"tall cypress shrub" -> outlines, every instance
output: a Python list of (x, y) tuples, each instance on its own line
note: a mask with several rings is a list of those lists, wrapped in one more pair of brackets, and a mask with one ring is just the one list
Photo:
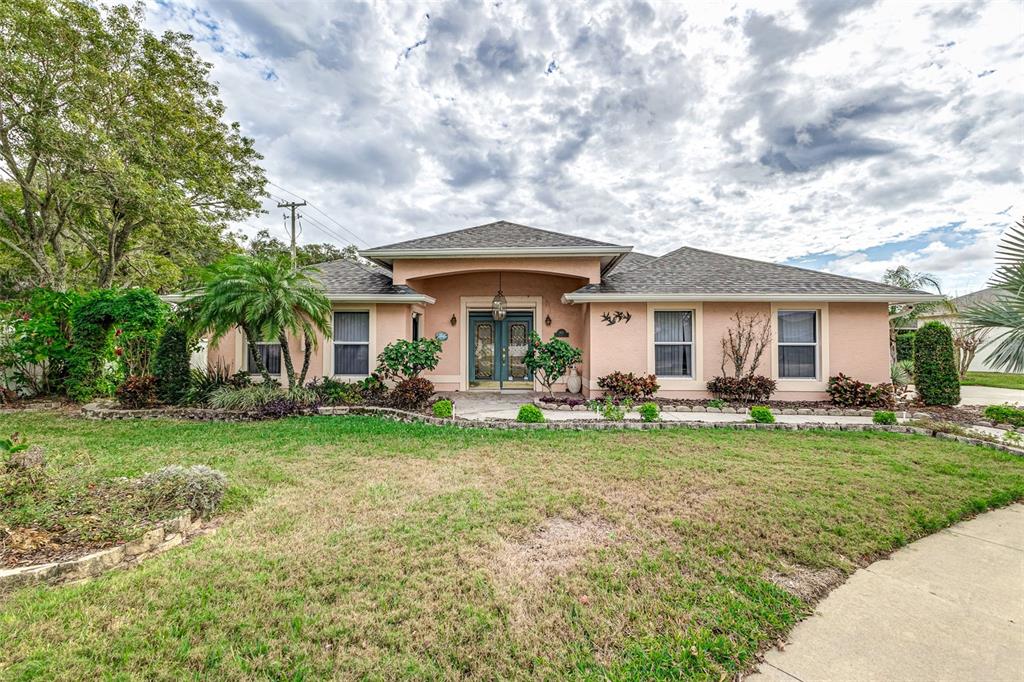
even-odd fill
[(897, 361), (913, 360), (914, 352), (914, 345), (916, 333), (913, 331), (896, 334), (896, 349)]
[(960, 400), (960, 386), (951, 331), (949, 327), (938, 322), (929, 322), (917, 331), (914, 342), (915, 388), (920, 399), (927, 405), (955, 406)]
[(158, 345), (153, 366), (153, 372), (157, 383), (156, 387), (158, 399), (169, 404), (181, 404), (189, 386), (190, 376), (190, 351), (187, 334), (178, 324), (167, 325)]

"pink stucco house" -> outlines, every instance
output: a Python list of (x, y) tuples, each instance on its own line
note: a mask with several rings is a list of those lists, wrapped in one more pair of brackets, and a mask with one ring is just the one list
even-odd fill
[[(758, 371), (778, 380), (777, 400), (822, 399), (828, 377), (841, 372), (872, 384), (890, 380), (888, 304), (938, 300), (934, 294), (899, 289), (874, 282), (683, 247), (657, 258), (635, 252), (632, 248), (502, 221), (361, 251), (368, 264), (342, 260), (319, 264), (324, 289), (334, 308), (331, 337), (321, 339), (311, 365), (311, 375), (356, 380), (374, 371), (376, 354), (393, 339), (443, 338), (442, 360), (434, 372), (424, 374), (442, 391), (537, 388), (522, 361), (529, 332), (535, 329), (546, 341), (555, 335), (582, 349), (582, 392), (587, 395), (599, 394), (597, 379), (615, 370), (657, 375), (663, 397), (707, 397), (705, 383), (721, 371), (720, 340), (736, 310), (761, 313), (772, 321), (772, 345)], [(233, 332), (209, 350), (209, 362), (245, 370), (248, 363), (243, 338)], [(270, 342), (260, 346), (271, 370), (282, 371), (279, 346)], [(507, 301), (507, 314), (500, 321), (491, 316), (492, 300), (500, 290)], [(301, 364), (300, 343), (292, 343), (296, 366)]]

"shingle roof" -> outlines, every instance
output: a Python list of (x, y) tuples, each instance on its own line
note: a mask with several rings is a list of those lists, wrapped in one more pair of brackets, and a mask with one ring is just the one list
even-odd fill
[(379, 252), (388, 252), (396, 250), (434, 250), (490, 248), (557, 248), (602, 247), (624, 249), (629, 248), (617, 245), (562, 233), (545, 230), (505, 221), (498, 221), (492, 223), (386, 245), (360, 252), (370, 258)]
[(954, 311), (958, 312), (979, 304), (985, 304), (994, 303), (999, 296), (1000, 290), (993, 287), (970, 293), (950, 299), (949, 302), (953, 307), (952, 309), (943, 307), (925, 312), (917, 316), (920, 318), (945, 317), (957, 314)]
[(390, 273), (383, 269), (370, 264), (357, 263), (347, 258), (314, 265), (320, 272), (318, 277), (324, 286), (325, 293), (329, 298), (350, 295), (378, 295), (382, 296), (401, 295), (419, 295), (417, 291), (406, 285), (393, 285)]
[(611, 273), (619, 273), (629, 271), (648, 264), (652, 261), (657, 259), (657, 256), (631, 251), (622, 258), (611, 271)]
[(600, 284), (589, 284), (577, 290), (573, 294), (597, 294), (630, 295), (663, 294), (728, 296), (733, 295), (806, 295), (810, 296), (835, 295), (846, 297), (859, 295), (872, 296), (893, 296), (895, 300), (908, 295), (930, 295), (926, 292), (906, 290), (874, 282), (795, 267), (735, 257), (687, 247), (683, 247), (661, 257), (624, 271), (615, 271)]

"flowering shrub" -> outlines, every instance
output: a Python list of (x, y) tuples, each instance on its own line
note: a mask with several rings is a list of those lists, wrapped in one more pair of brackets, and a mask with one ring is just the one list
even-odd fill
[(627, 398), (634, 400), (640, 400), (652, 398), (659, 388), (655, 375), (651, 374), (638, 376), (631, 372), (627, 373), (616, 371), (598, 379), (598, 386), (617, 400)]

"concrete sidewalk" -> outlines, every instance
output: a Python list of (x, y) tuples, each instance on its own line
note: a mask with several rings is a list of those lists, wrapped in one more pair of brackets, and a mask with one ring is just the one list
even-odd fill
[(886, 680), (913, 681), (964, 680), (992, 682), (1018, 682), (1024, 679), (1024, 505), (1019, 504), (966, 521), (916, 542), (858, 572), (818, 604), (814, 615), (795, 627), (784, 649), (768, 651), (759, 671), (746, 679), (759, 682)]
[(961, 386), (961, 405), (985, 406), (1002, 404), (1006, 403), (1019, 406), (1024, 405), (1024, 390), (978, 386)]

